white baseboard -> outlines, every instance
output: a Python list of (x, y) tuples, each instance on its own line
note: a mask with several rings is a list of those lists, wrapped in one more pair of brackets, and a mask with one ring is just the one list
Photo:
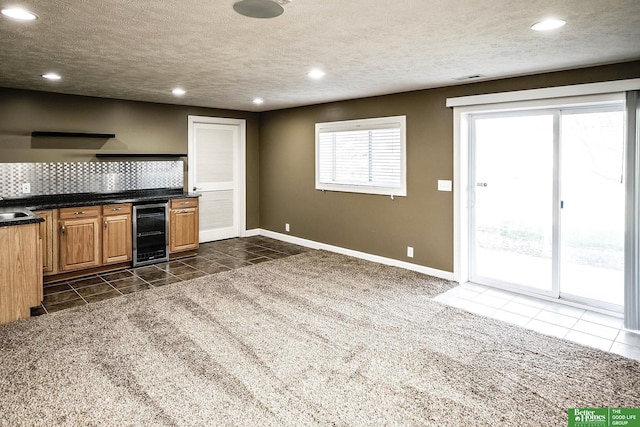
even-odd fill
[(244, 235), (243, 233), (242, 237), (252, 237), (260, 235), (260, 229), (253, 229), (249, 230), (245, 230)]
[(258, 234), (250, 234), (263, 236), (315, 249), (320, 249), (382, 264), (398, 267), (449, 280), (454, 280), (454, 274), (449, 272), (394, 259), (353, 250), (305, 239), (264, 229), (247, 230), (246, 237), (250, 236), (249, 232), (254, 233), (256, 230)]

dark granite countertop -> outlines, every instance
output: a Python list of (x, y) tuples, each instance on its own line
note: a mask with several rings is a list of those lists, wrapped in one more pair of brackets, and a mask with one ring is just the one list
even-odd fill
[[(85, 193), (38, 196), (0, 200), (0, 227), (42, 222), (44, 220), (30, 211), (68, 207), (100, 205), (118, 203), (134, 203), (165, 201), (178, 198), (187, 198), (200, 197), (199, 193), (184, 193), (182, 189), (156, 189), (152, 190), (140, 190), (115, 193)], [(20, 212), (28, 215), (17, 218), (3, 219), (1, 213)]]
[(37, 223), (45, 221), (42, 218), (34, 214), (29, 210), (23, 207), (17, 206), (12, 207), (0, 207), (0, 227), (7, 226), (13, 226)]

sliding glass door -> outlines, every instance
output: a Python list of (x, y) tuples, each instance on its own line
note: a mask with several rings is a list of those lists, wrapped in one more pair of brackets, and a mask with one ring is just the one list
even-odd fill
[(472, 122), (475, 145), (471, 151), (475, 166), (471, 204), (473, 208), (472, 223), (473, 249), (471, 258), (473, 262), (472, 274), (477, 281), (493, 284), (533, 288), (540, 292), (549, 294), (553, 291), (552, 262), (553, 205), (554, 115), (546, 113), (523, 115), (493, 115), (474, 118)]
[(623, 301), (624, 186), (621, 181), (623, 158), (623, 120), (622, 103), (597, 107), (526, 111), (472, 116), (470, 122), (471, 145), (470, 198), (470, 271), (472, 280), (476, 282), (551, 296), (567, 298), (620, 311)]
[(625, 188), (623, 180), (624, 144), (623, 110), (621, 105), (619, 109), (614, 108), (566, 111), (562, 113), (561, 142), (561, 196), (562, 200), (560, 245), (561, 251), (561, 296), (575, 300), (597, 301), (607, 305), (622, 306), (624, 299), (624, 232)]

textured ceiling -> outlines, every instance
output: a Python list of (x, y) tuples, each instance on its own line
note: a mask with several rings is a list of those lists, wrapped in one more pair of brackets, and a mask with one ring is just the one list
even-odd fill
[[(125, 99), (256, 111), (260, 111), (461, 83), (454, 78), (480, 73), (482, 80), (640, 59), (640, 0), (543, 0), (529, 1), (495, 0), (476, 1), (464, 0), (294, 0), (284, 6), (285, 14), (273, 19), (251, 19), (235, 13), (232, 7), (235, 0), (80, 0), (0, 0), (0, 7), (18, 4), (40, 15), (37, 21), (19, 22), (0, 16), (0, 86)], [(566, 27), (546, 33), (533, 32), (529, 26), (549, 15), (567, 20)], [(328, 74), (320, 81), (310, 80), (305, 74), (316, 66)], [(39, 77), (50, 70), (62, 74), (62, 80), (53, 83)], [(179, 86), (188, 91), (181, 99), (172, 95), (170, 89)], [(266, 101), (259, 107), (250, 102), (256, 96)]]

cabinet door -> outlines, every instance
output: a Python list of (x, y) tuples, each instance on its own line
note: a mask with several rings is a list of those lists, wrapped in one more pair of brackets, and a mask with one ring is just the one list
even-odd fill
[(131, 215), (125, 214), (123, 215), (112, 215), (103, 217), (103, 264), (131, 261), (132, 257), (132, 238)]
[(46, 210), (44, 211), (37, 211), (33, 213), (44, 219), (44, 222), (39, 223), (40, 233), (40, 237), (42, 240), (42, 262), (43, 272), (45, 275), (57, 273), (55, 255), (56, 251), (55, 250), (54, 228), (56, 221), (56, 210)]
[(64, 219), (60, 220), (59, 242), (60, 262), (60, 271), (68, 271), (99, 266), (101, 263), (100, 251), (101, 253), (100, 240), (100, 217), (90, 217), (92, 218)]
[(199, 214), (197, 206), (196, 208), (174, 209), (170, 209), (170, 253), (176, 252), (197, 249), (199, 245), (198, 232), (198, 218)]
[(4, 249), (0, 258), (0, 324), (30, 317), (30, 307), (36, 306), (41, 303), (42, 288), (40, 264), (38, 260), (39, 224), (26, 224), (22, 225), (0, 227), (0, 248)]

